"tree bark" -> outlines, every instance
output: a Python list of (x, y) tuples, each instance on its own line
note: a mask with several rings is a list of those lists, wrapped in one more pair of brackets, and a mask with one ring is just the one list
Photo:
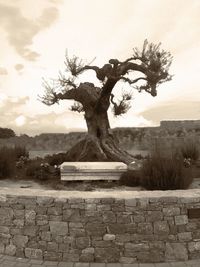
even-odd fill
[(97, 113), (90, 110), (85, 112), (85, 118), (88, 129), (88, 133), (85, 139), (78, 143), (67, 152), (67, 160), (72, 161), (121, 161), (127, 164), (133, 161), (133, 156), (122, 150), (119, 146), (118, 142), (111, 132), (108, 118), (107, 111), (102, 111), (101, 113)]

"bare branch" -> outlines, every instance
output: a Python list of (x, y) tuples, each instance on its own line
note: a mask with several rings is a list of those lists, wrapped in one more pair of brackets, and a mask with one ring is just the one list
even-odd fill
[(77, 89), (68, 89), (64, 91), (62, 92), (64, 93), (57, 93), (56, 91), (56, 87), (54, 84), (54, 80), (52, 85), (47, 82), (48, 81), (43, 80), (43, 87), (45, 88), (45, 92), (44, 92), (43, 96), (38, 96), (39, 100), (43, 103), (47, 105), (52, 105), (59, 102), (59, 100), (67, 99), (71, 99), (78, 100), (77, 97), (78, 99)]
[(75, 77), (81, 73), (85, 65), (83, 62), (83, 60), (78, 58), (77, 56), (73, 56), (72, 58), (69, 58), (67, 54), (66, 57), (66, 61), (64, 62), (66, 66), (66, 71), (69, 71), (74, 77), (75, 75)]
[(58, 82), (62, 88), (64, 88), (66, 91), (66, 88), (71, 87), (69, 88), (73, 87), (71, 88), (77, 88), (77, 84), (76, 86), (74, 77), (70, 77), (66, 78), (60, 71), (59, 73)]
[(146, 80), (146, 78), (142, 77), (137, 78), (133, 80), (132, 80), (127, 77), (122, 76), (120, 79), (124, 81), (129, 83), (131, 85), (138, 82), (140, 80)]
[(112, 94), (111, 93), (110, 100), (113, 105), (113, 112), (115, 116), (117, 116), (127, 113), (127, 112), (130, 108), (131, 107), (129, 102), (132, 98), (132, 94), (123, 92), (122, 97), (121, 101), (119, 101), (118, 105), (114, 100), (114, 95)]

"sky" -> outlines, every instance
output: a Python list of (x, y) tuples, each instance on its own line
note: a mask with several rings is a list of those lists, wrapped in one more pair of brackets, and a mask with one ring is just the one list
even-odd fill
[[(111, 58), (117, 58), (122, 61), (131, 56), (134, 47), (141, 48), (146, 37), (150, 42), (157, 43), (161, 42), (163, 50), (170, 51), (173, 56), (173, 61), (169, 72), (174, 75), (172, 81), (159, 85), (157, 97), (152, 97), (146, 93), (133, 92), (132, 108), (123, 116), (115, 117), (109, 112), (111, 128), (118, 127), (153, 126), (158, 125), (161, 120), (200, 119), (200, 66), (199, 62), (200, 54), (200, 0), (194, 0), (95, 0), (0, 0), (0, 127), (12, 128), (18, 134), (24, 134), (35, 135), (44, 132), (66, 132), (87, 130), (83, 115), (70, 111), (69, 106), (74, 103), (67, 101), (62, 101), (59, 105), (47, 106), (38, 101), (38, 96), (43, 94), (44, 90), (42, 83), (43, 78), (48, 79), (57, 78), (59, 71), (65, 71), (64, 61), (66, 52), (71, 56), (77, 55), (87, 63), (95, 58), (94, 65), (101, 66)], [(116, 96), (120, 98), (120, 92), (127, 89), (125, 84), (115, 89)], [(93, 81), (94, 77), (88, 74), (85, 81)]]

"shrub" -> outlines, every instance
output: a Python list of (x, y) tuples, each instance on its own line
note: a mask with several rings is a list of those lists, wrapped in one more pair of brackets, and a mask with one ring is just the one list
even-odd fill
[(140, 185), (140, 177), (141, 175), (139, 170), (128, 170), (128, 171), (122, 174), (120, 178), (119, 183), (120, 185), (124, 185), (132, 187), (135, 187)]
[(22, 146), (15, 146), (13, 150), (15, 151), (13, 151), (16, 159), (19, 159), (21, 157), (27, 157), (28, 158), (29, 157), (29, 153), (26, 149), (26, 147)]
[(49, 178), (50, 172), (49, 165), (41, 163), (41, 161), (36, 160), (32, 160), (28, 165), (26, 169), (26, 176), (28, 176), (34, 179), (41, 180), (47, 180)]
[(45, 157), (45, 159), (51, 166), (58, 165), (59, 165), (64, 162), (66, 157), (66, 153), (59, 153), (57, 154), (49, 155)]
[(184, 144), (185, 145), (181, 147), (181, 153), (183, 157), (184, 158), (189, 159), (189, 158), (194, 161), (198, 160), (199, 156), (200, 156), (200, 152), (198, 148), (196, 143), (193, 141), (188, 141)]
[(16, 136), (15, 132), (11, 129), (7, 128), (1, 128), (0, 126), (0, 138), (8, 138), (15, 137)]
[(174, 154), (167, 157), (163, 157), (157, 150), (157, 153), (155, 152), (143, 162), (143, 165), (141, 171), (142, 177), (141, 181), (141, 185), (145, 188), (151, 190), (167, 190), (184, 189), (188, 188), (191, 183), (193, 179), (192, 177), (191, 168), (185, 168), (183, 164), (183, 158), (177, 158)]
[(15, 169), (15, 157), (13, 153), (13, 149), (11, 148), (4, 147), (0, 149), (0, 178), (5, 178), (10, 176), (14, 173)]

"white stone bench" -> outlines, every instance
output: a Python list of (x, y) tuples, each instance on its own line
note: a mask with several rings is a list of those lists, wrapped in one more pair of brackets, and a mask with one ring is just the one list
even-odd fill
[(90, 180), (119, 180), (121, 174), (127, 171), (127, 165), (121, 162), (65, 162), (60, 165), (61, 176), (61, 180), (66, 181)]

